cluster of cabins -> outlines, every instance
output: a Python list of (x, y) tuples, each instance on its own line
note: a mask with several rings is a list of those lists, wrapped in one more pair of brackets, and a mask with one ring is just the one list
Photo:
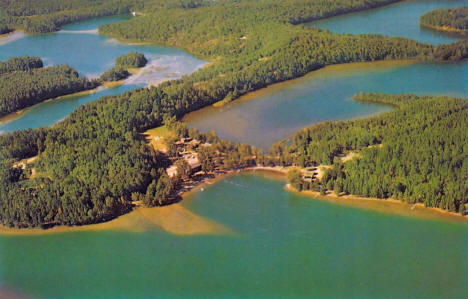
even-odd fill
[[(178, 148), (182, 148), (178, 153), (178, 158), (181, 158), (187, 162), (191, 169), (191, 174), (201, 171), (201, 164), (198, 157), (198, 153), (194, 150), (201, 146), (206, 147), (212, 146), (208, 143), (201, 144), (201, 142), (195, 139), (191, 138), (181, 138), (180, 140), (174, 143)], [(166, 170), (169, 177), (173, 177), (177, 175), (177, 165), (173, 165)]]
[(319, 173), (318, 167), (313, 166), (311, 167), (307, 167), (303, 170), (302, 175), (303, 173), (303, 180), (307, 182), (311, 182), (316, 180)]

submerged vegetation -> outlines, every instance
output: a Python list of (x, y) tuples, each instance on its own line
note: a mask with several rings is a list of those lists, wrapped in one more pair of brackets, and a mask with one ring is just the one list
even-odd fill
[[(140, 132), (165, 124), (168, 120), (225, 99), (233, 100), (246, 93), (279, 82), (295, 78), (327, 65), (351, 62), (409, 58), (431, 60), (455, 60), (468, 56), (467, 41), (435, 47), (404, 38), (392, 38), (369, 34), (363, 35), (336, 34), (295, 24), (306, 21), (396, 2), (387, 0), (361, 1), (258, 0), (254, 1), (100, 1), (78, 0), (55, 7), (53, 3), (62, 1), (47, 0), (39, 1), (43, 6), (19, 4), (33, 2), (25, 0), (6, 5), (4, 0), (0, 4), (13, 24), (25, 19), (37, 24), (38, 31), (59, 27), (54, 18), (59, 14), (67, 22), (80, 13), (79, 6), (94, 11), (95, 15), (140, 8), (145, 14), (126, 21), (102, 26), (99, 32), (121, 38), (181, 47), (196, 55), (213, 61), (207, 67), (191, 75), (150, 88), (137, 89), (120, 95), (106, 97), (80, 107), (62, 122), (50, 128), (21, 131), (0, 136), (0, 222), (10, 226), (76, 225), (105, 221), (130, 210), (132, 200), (141, 199), (149, 205), (164, 204), (172, 188), (164, 169), (169, 165), (167, 157), (147, 146)], [(230, 144), (222, 145), (221, 149), (227, 151), (226, 167), (241, 167), (245, 164), (288, 165), (293, 164), (304, 165), (311, 162), (332, 163), (335, 156), (348, 148), (349, 142), (356, 149), (379, 143), (384, 143), (383, 149), (368, 149), (369, 153), (387, 150), (391, 162), (399, 157), (392, 154), (396, 147), (406, 153), (414, 149), (407, 139), (416, 138), (414, 142), (426, 151), (420, 155), (411, 155), (395, 164), (395, 171), (371, 180), (372, 174), (389, 165), (374, 163), (377, 158), (368, 157), (361, 167), (366, 170), (362, 177), (354, 174), (359, 171), (348, 162), (341, 168), (333, 168), (347, 192), (366, 195), (380, 194), (384, 197), (401, 194), (411, 200), (452, 209), (459, 207), (467, 188), (462, 185), (463, 156), (463, 133), (458, 129), (466, 118), (465, 101), (453, 99), (418, 98), (410, 96), (378, 98), (372, 95), (372, 99), (401, 106), (397, 111), (374, 118), (352, 122), (326, 123), (298, 134), (292, 146), (276, 145), (268, 157), (250, 147)], [(444, 126), (454, 126), (453, 136), (441, 136), (441, 141), (454, 146), (455, 152), (437, 151), (438, 137)], [(33, 165), (37, 174), (32, 178), (28, 168), (12, 167), (16, 161), (38, 155)], [(440, 168), (434, 160), (422, 173), (421, 167), (411, 170), (411, 162), (424, 164), (429, 154), (439, 155)], [(208, 162), (214, 153), (202, 152), (201, 157), (208, 172), (213, 165)], [(393, 185), (404, 172), (408, 181), (403, 181), (404, 190)], [(313, 138), (304, 137), (304, 144), (299, 142), (304, 132), (312, 132)], [(392, 144), (390, 138), (402, 134), (402, 145), (396, 137)], [(368, 193), (365, 186), (369, 180), (373, 184)], [(428, 133), (427, 142), (423, 134), (418, 138), (416, 132)], [(327, 175), (325, 180), (335, 182), (333, 175)], [(439, 184), (439, 190), (431, 189), (433, 185)], [(251, 156), (251, 160), (239, 158)]]
[(468, 31), (468, 7), (459, 7), (451, 9), (440, 9), (434, 10), (423, 15), (420, 19), (420, 25), (433, 28), (440, 30), (453, 31)]

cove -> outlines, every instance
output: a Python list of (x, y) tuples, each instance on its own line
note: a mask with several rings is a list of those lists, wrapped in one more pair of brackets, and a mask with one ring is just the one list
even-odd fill
[(305, 127), (324, 121), (334, 121), (364, 117), (387, 111), (393, 108), (380, 105), (352, 101), (353, 95), (360, 92), (405, 93), (444, 95), (459, 97), (468, 97), (468, 62), (446, 63), (418, 63), (410, 61), (383, 61), (381, 62), (345, 64), (327, 67), (295, 80), (278, 84), (250, 94), (220, 108), (208, 107), (187, 115), (184, 119), (191, 126), (207, 132), (215, 129), (219, 136), (237, 142), (243, 142), (267, 149), (271, 144), (287, 137)]
[(368, 34), (368, 33), (385, 35), (390, 36), (397, 36), (414, 39), (424, 43), (435, 44), (449, 43), (457, 41), (461, 35), (440, 32), (420, 27), (419, 22), (420, 16), (432, 10), (446, 8), (451, 8), (468, 5), (468, 1), (464, 0), (410, 0), (400, 2), (387, 6), (366, 11), (339, 16), (309, 23), (307, 26), (325, 29), (335, 33)]
[(34, 296), (46, 298), (114, 298), (118, 297), (199, 298), (285, 298), (462, 298), (467, 280), (468, 262), (465, 255), (468, 245), (468, 226), (463, 224), (411, 218), (368, 211), (324, 202), (284, 191), (284, 181), (271, 176), (246, 173), (230, 177), (206, 187), (204, 192), (195, 192), (181, 203), (184, 208), (199, 216), (209, 218), (233, 230), (237, 234), (180, 236), (155, 228), (139, 233), (112, 231), (97, 231), (36, 236), (0, 237), (0, 281), (10, 288)]
[[(358, 92), (401, 93), (409, 93), (468, 97), (468, 60), (455, 63), (425, 63), (414, 61), (387, 61), (330, 66), (310, 73), (302, 78), (274, 85), (260, 91), (254, 92), (220, 108), (208, 107), (187, 115), (184, 120), (191, 126), (205, 132), (215, 130), (220, 137), (236, 142), (243, 142), (267, 149), (274, 143), (283, 139), (303, 128), (319, 122), (359, 118), (377, 114), (391, 109), (384, 106), (354, 102), (351, 97)], [(308, 24), (340, 33), (377, 33), (392, 36), (403, 36), (426, 42), (437, 43), (444, 43), (456, 40), (438, 32), (419, 29), (419, 16), (435, 8), (452, 7), (468, 3), (467, 1), (404, 1), (393, 5), (364, 12), (349, 14)]]
[(96, 92), (90, 95), (72, 96), (61, 100), (44, 102), (26, 109), (23, 114), (12, 121), (0, 123), (0, 134), (17, 130), (52, 125), (66, 117), (79, 106), (97, 99), (102, 96), (119, 94), (138, 87), (143, 87), (149, 84), (155, 84), (167, 80), (179, 78), (183, 75), (191, 73), (203, 66), (206, 63), (180, 50), (175, 48), (152, 45), (142, 45), (126, 44), (115, 39), (100, 35), (97, 30), (98, 26), (106, 23), (124, 20), (129, 17), (121, 16), (95, 19), (66, 26), (60, 31), (55, 33), (36, 35), (25, 35), (21, 32), (16, 32), (9, 36), (0, 37), (0, 60), (5, 60), (10, 57), (27, 55), (40, 57), (46, 65), (68, 64), (77, 70), (81, 75), (95, 78), (114, 65), (115, 58), (131, 51), (144, 53), (149, 61), (148, 65), (138, 74), (127, 79), (123, 85), (117, 88), (107, 89), (101, 88)]

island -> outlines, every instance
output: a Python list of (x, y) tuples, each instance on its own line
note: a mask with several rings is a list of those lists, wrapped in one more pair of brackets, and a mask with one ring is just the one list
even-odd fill
[(90, 80), (84, 77), (80, 77), (77, 71), (67, 65), (44, 67), (41, 59), (37, 57), (13, 57), (4, 62), (0, 62), (0, 118), (9, 114), (50, 99), (94, 89), (101, 85), (108, 86), (113, 86), (121, 83), (120, 81), (130, 76), (131, 72), (135, 73), (148, 62), (143, 53), (130, 52), (116, 58), (115, 63), (116, 67), (110, 69), (105, 72), (97, 79)]
[[(77, 71), (66, 65), (42, 68), (42, 61), (29, 61), (25, 64), (14, 64), (22, 59), (12, 59), (0, 66), (0, 117), (41, 102), (47, 99), (55, 98), (60, 96), (78, 92), (85, 90), (93, 89), (99, 85), (98, 81), (85, 78), (79, 76)], [(1, 73), (4, 69), (6, 71)]]
[(420, 22), (421, 26), (441, 31), (462, 32), (468, 32), (468, 7), (463, 7), (461, 6), (456, 8), (450, 9), (440, 9), (434, 10), (425, 14), (420, 18)]
[(132, 73), (137, 73), (138, 69), (144, 67), (148, 62), (144, 54), (135, 52), (130, 52), (127, 54), (123, 55), (116, 58), (115, 63), (115, 67), (110, 69), (105, 72), (100, 76), (100, 80), (106, 82), (114, 82), (122, 80), (127, 78)]

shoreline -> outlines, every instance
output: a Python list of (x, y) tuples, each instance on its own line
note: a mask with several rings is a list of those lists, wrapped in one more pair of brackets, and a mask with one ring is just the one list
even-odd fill
[[(410, 204), (403, 201), (391, 198), (382, 199), (371, 197), (365, 197), (354, 195), (343, 195), (339, 196), (334, 193), (336, 192), (327, 192), (327, 195), (322, 195), (318, 192), (310, 190), (299, 191), (295, 189), (288, 184), (286, 184), (284, 189), (289, 192), (302, 195), (329, 202), (342, 205), (390, 214), (422, 219), (427, 219), (451, 221), (460, 223), (461, 222), (467, 223), (468, 219), (467, 215), (463, 216), (455, 212), (452, 212), (435, 207), (425, 207), (422, 203)], [(281, 167), (255, 167), (245, 170), (247, 171), (261, 171), (279, 173), (286, 177), (287, 172), (287, 168)], [(403, 209), (393, 210), (387, 209), (392, 206), (398, 206)]]
[(17, 29), (13, 30), (9, 32), (1, 34), (0, 33), (0, 38), (6, 37), (13, 34), (17, 32), (19, 32), (19, 30), (15, 30)]
[[(32, 236), (89, 231), (120, 231), (134, 233), (142, 233), (153, 227), (171, 233), (179, 235), (204, 234), (215, 234), (222, 231), (232, 233), (228, 228), (222, 228), (221, 224), (213, 223), (213, 231), (205, 230), (201, 232), (193, 232), (191, 228), (188, 233), (183, 231), (172, 230), (157, 218), (150, 217), (162, 215), (156, 211), (164, 209), (183, 209), (182, 202), (188, 200), (196, 192), (203, 192), (205, 187), (235, 175), (243, 173), (252, 173), (256, 175), (264, 175), (270, 179), (276, 179), (284, 182), (289, 167), (276, 166), (274, 167), (256, 166), (237, 170), (232, 170), (203, 177), (201, 180), (177, 190), (176, 194), (183, 200), (165, 206), (151, 207), (136, 206), (130, 212), (105, 222), (76, 226), (67, 226), (61, 225), (46, 229), (38, 228), (9, 228), (0, 224), (0, 236)], [(452, 212), (433, 207), (425, 207), (422, 203), (411, 204), (391, 198), (385, 199), (347, 195), (338, 196), (332, 192), (322, 196), (319, 192), (310, 190), (298, 191), (285, 183), (284, 189), (289, 192), (307, 197), (314, 200), (319, 200), (338, 205), (386, 214), (416, 219), (441, 221), (452, 223), (468, 223), (468, 217)], [(202, 218), (188, 211), (182, 213), (191, 213), (190, 217)], [(213, 222), (207, 218), (206, 223)]]
[(386, 68), (390, 69), (390, 68), (407, 66), (418, 63), (424, 63), (426, 62), (415, 58), (413, 59), (383, 60), (360, 62), (355, 62), (335, 64), (325, 66), (316, 70), (311, 71), (302, 76), (288, 80), (275, 83), (259, 89), (251, 91), (238, 97), (238, 98), (228, 101), (224, 101), (224, 99), (191, 112), (187, 113), (182, 117), (181, 121), (189, 123), (212, 113), (218, 112), (223, 109), (230, 106), (254, 100), (258, 98), (293, 85), (316, 77), (327, 78), (333, 77), (337, 75), (342, 76), (352, 76), (363, 71), (370, 72)]
[(62, 100), (70, 97), (81, 96), (85, 96), (96, 92), (102, 87), (106, 89), (119, 87), (123, 84), (125, 80), (118, 81), (106, 82), (92, 89), (84, 90), (65, 95), (60, 96), (55, 98), (51, 98), (43, 101), (39, 103), (29, 106), (8, 114), (0, 117), (0, 125), (2, 125), (14, 121), (19, 118), (29, 109), (37, 105), (48, 102)]
[(448, 26), (440, 26), (432, 25), (424, 23), (420, 23), (420, 26), (424, 28), (429, 29), (435, 30), (440, 32), (455, 33), (465, 34), (468, 33), (468, 29), (460, 29)]

